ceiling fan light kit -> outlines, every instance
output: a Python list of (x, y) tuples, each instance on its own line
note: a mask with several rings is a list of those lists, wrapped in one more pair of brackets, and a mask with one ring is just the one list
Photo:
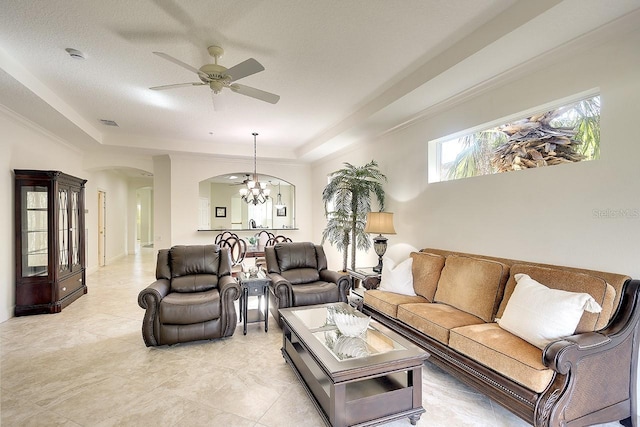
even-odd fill
[(163, 90), (183, 87), (208, 85), (211, 90), (215, 107), (217, 107), (215, 96), (221, 93), (224, 88), (229, 88), (232, 92), (251, 97), (268, 103), (276, 104), (279, 100), (281, 96), (248, 86), (235, 83), (233, 82), (265, 70), (264, 68), (255, 58), (250, 58), (228, 69), (223, 66), (218, 64), (218, 59), (224, 55), (224, 49), (218, 46), (210, 46), (208, 49), (209, 54), (214, 58), (214, 64), (205, 64), (198, 69), (175, 58), (163, 52), (152, 52), (156, 55), (198, 75), (201, 81), (197, 82), (182, 83), (151, 87), (150, 90)]

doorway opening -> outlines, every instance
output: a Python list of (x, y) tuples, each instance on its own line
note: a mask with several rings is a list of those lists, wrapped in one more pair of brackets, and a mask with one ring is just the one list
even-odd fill
[(98, 244), (98, 264), (100, 267), (105, 266), (106, 262), (106, 229), (105, 225), (106, 213), (106, 192), (98, 189), (98, 236), (97, 240)]
[(153, 223), (154, 219), (153, 214), (153, 187), (143, 187), (136, 190), (136, 243), (138, 247), (145, 248), (153, 248), (153, 238), (154, 234), (153, 229)]

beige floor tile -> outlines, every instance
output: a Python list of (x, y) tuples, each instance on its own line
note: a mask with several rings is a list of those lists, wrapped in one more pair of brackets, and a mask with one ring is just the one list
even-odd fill
[[(246, 337), (239, 323), (232, 338), (152, 348), (146, 348), (140, 334), (144, 311), (136, 304), (139, 291), (155, 280), (155, 252), (144, 248), (139, 254), (122, 258), (88, 275), (89, 292), (57, 314), (13, 318), (0, 324), (0, 423), (4, 426), (38, 426), (42, 425), (85, 426), (236, 426), (277, 427), (288, 425), (321, 426), (322, 420), (312, 402), (281, 354), (281, 331), (271, 316), (269, 332), (265, 333), (263, 324), (249, 324)], [(417, 425), (433, 427), (457, 425), (515, 427), (528, 425), (481, 394), (475, 392), (446, 373), (427, 362), (423, 374), (423, 405), (427, 410)], [(386, 423), (387, 427), (409, 427), (409, 419)]]

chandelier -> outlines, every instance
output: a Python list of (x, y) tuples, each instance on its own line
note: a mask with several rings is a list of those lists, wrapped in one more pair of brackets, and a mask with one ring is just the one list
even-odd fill
[(245, 183), (247, 188), (242, 188), (239, 190), (242, 200), (249, 204), (258, 205), (266, 202), (269, 198), (270, 192), (271, 190), (267, 188), (267, 183), (258, 181), (257, 166), (256, 138), (259, 133), (252, 133), (254, 140), (254, 167), (253, 176)]

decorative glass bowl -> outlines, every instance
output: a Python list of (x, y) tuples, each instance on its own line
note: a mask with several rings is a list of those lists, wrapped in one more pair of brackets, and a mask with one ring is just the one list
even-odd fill
[(343, 335), (350, 337), (357, 337), (362, 335), (366, 330), (370, 321), (370, 317), (366, 316), (358, 316), (352, 313), (336, 311), (333, 315), (333, 319), (337, 327)]
[(341, 336), (336, 339), (333, 348), (333, 350), (340, 360), (370, 356), (366, 343), (363, 339), (354, 337), (345, 336)]

